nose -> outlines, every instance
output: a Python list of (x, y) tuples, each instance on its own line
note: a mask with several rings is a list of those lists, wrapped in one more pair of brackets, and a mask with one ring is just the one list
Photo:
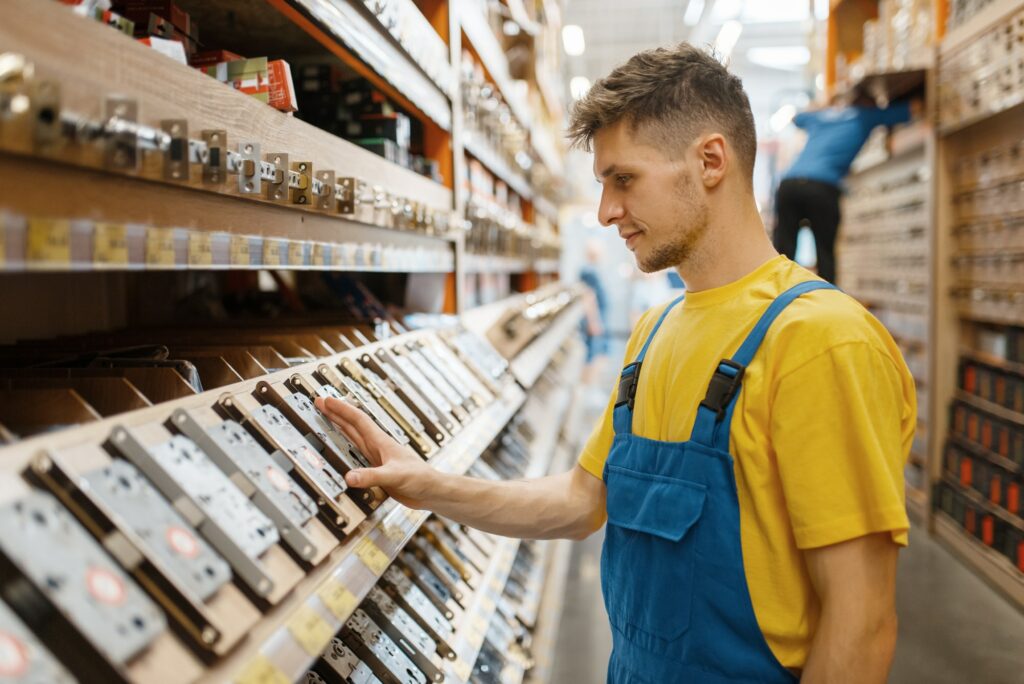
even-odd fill
[(615, 193), (604, 189), (602, 193), (598, 214), (599, 223), (604, 226), (609, 226), (621, 221), (625, 213), (623, 203), (617, 198)]

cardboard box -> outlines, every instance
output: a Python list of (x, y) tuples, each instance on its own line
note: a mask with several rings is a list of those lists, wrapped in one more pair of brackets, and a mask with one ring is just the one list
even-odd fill
[(219, 63), (226, 63), (232, 61), (244, 59), (242, 56), (227, 50), (206, 50), (197, 52), (190, 57), (190, 65), (196, 68), (215, 65)]
[(122, 0), (114, 3), (112, 8), (123, 16), (133, 20), (138, 25), (146, 25), (150, 14), (154, 14), (169, 22), (173, 27), (193, 40), (198, 42), (198, 36), (189, 14), (173, 2), (169, 0)]
[(294, 112), (298, 110), (298, 104), (290, 67), (285, 60), (273, 60), (268, 63), (268, 86), (269, 90), (268, 103), (274, 108), (284, 112)]

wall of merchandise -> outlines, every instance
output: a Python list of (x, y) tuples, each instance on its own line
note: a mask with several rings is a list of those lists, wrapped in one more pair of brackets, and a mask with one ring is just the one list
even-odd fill
[[(889, 132), (877, 131), (856, 161), (844, 207), (839, 263), (840, 285), (865, 302), (888, 327), (900, 345), (917, 385), (920, 423), (907, 468), (907, 501), (909, 510), (974, 569), (1019, 605), (1024, 605), (1024, 518), (1018, 500), (1024, 476), (1024, 251), (1024, 108), (1024, 4), (1016, 2), (880, 0), (876, 8), (844, 0), (832, 4), (835, 26), (831, 43), (838, 89), (860, 89), (884, 102), (915, 93), (925, 97), (927, 117)], [(931, 26), (928, 35), (902, 35), (909, 27)], [(859, 16), (862, 24), (840, 29), (837, 22)]]
[(532, 477), (565, 468), (578, 446), (581, 292), (558, 282), (561, 151), (554, 127), (562, 120), (557, 7), (548, 2), (449, 0), (175, 0), (13, 0), (0, 10), (0, 312), (10, 323), (0, 336), (0, 670), (19, 682), (543, 682), (549, 675), (561, 607), (561, 591), (568, 568), (567, 544), (501, 539), (401, 505), (381, 491), (348, 488), (343, 475), (368, 459), (314, 407), (317, 397), (332, 397), (356, 405), (393, 438), (442, 471), (495, 479)]

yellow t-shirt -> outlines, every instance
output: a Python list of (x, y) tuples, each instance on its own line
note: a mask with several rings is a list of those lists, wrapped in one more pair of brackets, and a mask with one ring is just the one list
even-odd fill
[[(899, 545), (908, 543), (903, 470), (916, 424), (916, 397), (912, 378), (895, 343), (882, 325), (855, 300), (833, 289), (807, 293), (790, 304), (774, 322), (745, 374), (731, 425), (730, 444), (737, 484), (745, 571), (758, 623), (776, 657), (786, 667), (803, 668), (821, 609), (809, 579), (801, 550), (834, 544), (876, 532), (890, 531)], [(718, 361), (732, 356), (771, 301), (791, 286), (817, 277), (780, 255), (734, 283), (691, 294), (667, 316), (649, 348), (641, 372), (634, 410), (633, 433), (646, 438), (674, 442), (689, 440), (696, 413)], [(603, 417), (584, 447), (579, 465), (600, 478), (613, 438), (614, 392)], [(627, 347), (626, 362), (634, 360), (665, 306), (647, 311), (634, 330)]]

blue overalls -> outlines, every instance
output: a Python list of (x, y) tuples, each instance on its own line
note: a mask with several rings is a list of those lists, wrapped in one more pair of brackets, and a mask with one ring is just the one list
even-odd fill
[(607, 487), (608, 522), (601, 564), (603, 593), (612, 628), (614, 646), (609, 665), (608, 681), (615, 684), (688, 682), (703, 684), (795, 684), (797, 678), (778, 662), (765, 640), (756, 619), (745, 576), (741, 545), (739, 509), (732, 457), (729, 452), (730, 424), (746, 366), (750, 364), (772, 322), (786, 306), (806, 291), (835, 287), (823, 281), (810, 281), (796, 285), (775, 298), (732, 358), (720, 361), (698, 410), (689, 442), (669, 442), (647, 439), (632, 434), (633, 405), (643, 359), (661, 323), (682, 297), (671, 303), (659, 318), (635, 361), (623, 368), (613, 418), (615, 437), (602, 475)]

